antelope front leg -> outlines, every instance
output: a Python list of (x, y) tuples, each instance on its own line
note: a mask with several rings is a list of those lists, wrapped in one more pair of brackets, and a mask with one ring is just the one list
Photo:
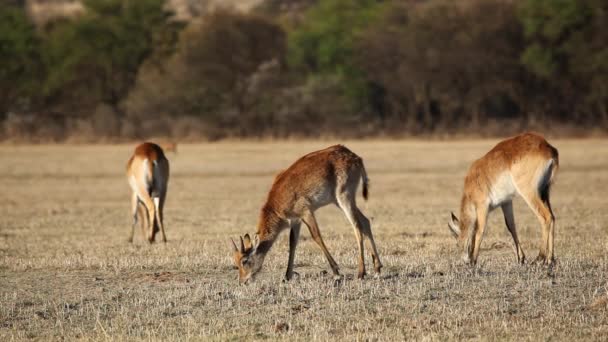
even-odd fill
[(291, 223), (290, 233), (289, 246), (289, 254), (287, 270), (285, 276), (285, 280), (288, 281), (292, 279), (294, 272), (293, 273), (295, 254), (296, 248), (299, 238), (301, 222), (297, 222)]
[(478, 208), (477, 213), (476, 232), (475, 230), (474, 235), (475, 240), (473, 246), (472, 252), (470, 255), (470, 264), (475, 265), (477, 261), (480, 249), (480, 247), (486, 225), (487, 214), (487, 210), (483, 210)]

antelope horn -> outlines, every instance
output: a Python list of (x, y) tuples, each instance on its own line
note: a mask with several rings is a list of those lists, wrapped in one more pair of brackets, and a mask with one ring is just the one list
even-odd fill
[(238, 251), (237, 247), (233, 239), (231, 237), (230, 241), (232, 242), (233, 250), (234, 251)]
[(240, 242), (241, 252), (245, 252), (245, 248), (244, 243), (242, 236), (240, 236)]

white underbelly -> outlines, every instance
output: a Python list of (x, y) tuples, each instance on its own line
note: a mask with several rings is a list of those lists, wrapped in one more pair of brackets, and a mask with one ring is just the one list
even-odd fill
[(495, 181), (490, 189), (489, 196), (489, 204), (491, 208), (498, 207), (504, 203), (512, 200), (516, 193), (516, 188), (510, 173), (506, 172), (500, 175)]

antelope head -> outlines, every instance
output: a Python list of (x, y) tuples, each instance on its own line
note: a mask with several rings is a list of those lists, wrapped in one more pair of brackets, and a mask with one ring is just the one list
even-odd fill
[(239, 284), (245, 284), (254, 277), (257, 272), (259, 272), (262, 266), (263, 258), (258, 257), (255, 252), (255, 246), (253, 245), (249, 234), (246, 234), (242, 237), (240, 237), (240, 242), (239, 246), (231, 239), (233, 254), (233, 259), (235, 264), (239, 271)]
[(458, 219), (454, 213), (451, 213), (451, 218), (448, 222), (448, 226), (452, 234), (457, 241), (458, 249), (462, 250), (462, 260), (467, 264), (471, 263), (471, 257), (470, 253), (471, 251), (470, 234), (466, 230), (463, 232), (463, 226), (462, 222)]

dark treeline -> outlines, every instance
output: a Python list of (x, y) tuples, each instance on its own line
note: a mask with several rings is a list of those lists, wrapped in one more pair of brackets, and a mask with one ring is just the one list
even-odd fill
[(348, 137), (383, 135), (398, 136), (429, 134), (507, 134), (526, 129), (568, 134), (608, 131), (608, 2), (604, 0), (391, 0), (267, 0), (250, 13), (239, 13), (225, 9), (206, 12), (188, 22), (177, 22), (163, 0), (84, 0), (82, 13), (36, 24), (23, 8), (23, 1), (0, 2), (0, 116), (3, 138), (40, 141), (128, 139), (164, 136), (176, 139), (219, 139), (227, 137), (301, 137), (326, 135)]

